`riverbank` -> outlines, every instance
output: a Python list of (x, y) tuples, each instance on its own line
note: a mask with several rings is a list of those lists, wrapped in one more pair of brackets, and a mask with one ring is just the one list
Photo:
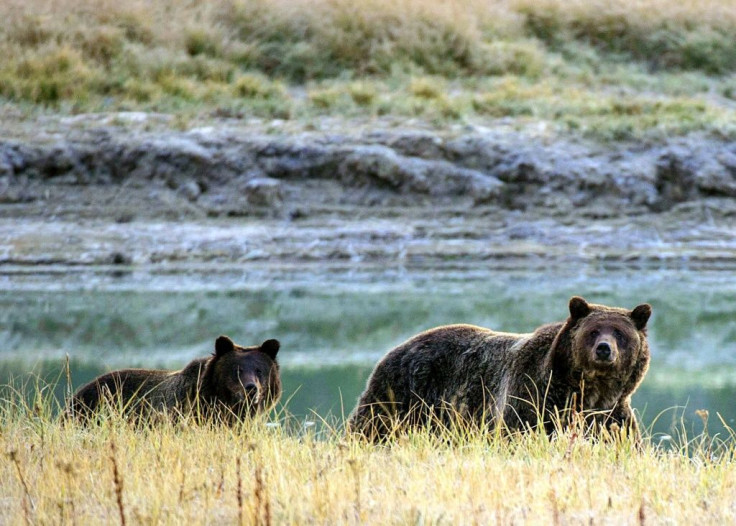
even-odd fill
[(520, 130), (511, 125), (492, 128), (468, 125), (437, 128), (420, 121), (404, 124), (390, 118), (352, 121), (327, 119), (309, 125), (279, 121), (210, 121), (192, 129), (174, 131), (169, 116), (125, 113), (48, 118), (11, 127), (0, 140), (0, 233), (3, 240), (0, 262), (4, 267), (35, 265), (147, 265), (214, 262), (399, 262), (424, 264), (458, 261), (488, 261), (500, 265), (546, 266), (591, 263), (730, 268), (736, 260), (736, 232), (731, 228), (736, 211), (736, 143), (710, 135), (696, 134), (660, 142), (603, 144), (551, 133), (540, 126)]

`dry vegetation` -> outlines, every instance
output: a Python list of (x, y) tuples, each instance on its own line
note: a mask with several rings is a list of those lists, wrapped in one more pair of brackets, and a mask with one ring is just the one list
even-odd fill
[(0, 414), (0, 475), (3, 481), (0, 520), (3, 524), (84, 524), (97, 522), (132, 524), (333, 524), (337, 523), (376, 524), (596, 524), (733, 523), (736, 518), (736, 477), (733, 435), (723, 440), (710, 438), (707, 433), (695, 438), (679, 437), (680, 448), (665, 450), (648, 443), (640, 453), (626, 437), (610, 442), (585, 441), (573, 430), (552, 441), (533, 433), (509, 439), (494, 434), (456, 430), (440, 437), (422, 431), (404, 436), (389, 446), (375, 446), (347, 438), (326, 424), (321, 431), (278, 414), (279, 426), (261, 419), (231, 428), (196, 426), (188, 421), (135, 428), (114, 414), (90, 429), (60, 422), (51, 416), (53, 408), (40, 389), (33, 404), (27, 405), (16, 393), (4, 397)]
[(223, 117), (309, 118), (318, 115), (380, 115), (417, 116), (442, 121), (507, 117), (553, 121), (562, 127), (610, 138), (629, 138), (642, 132), (679, 133), (702, 129), (733, 133), (736, 60), (736, 13), (730, 0), (672, 3), (665, 0), (585, 1), (544, 0), (440, 1), (260, 0), (162, 1), (125, 0), (9, 0), (1, 4), (0, 50), (5, 58), (0, 65), (0, 97), (28, 111), (37, 111), (39, 106), (62, 112), (78, 112), (135, 109), (203, 113)]

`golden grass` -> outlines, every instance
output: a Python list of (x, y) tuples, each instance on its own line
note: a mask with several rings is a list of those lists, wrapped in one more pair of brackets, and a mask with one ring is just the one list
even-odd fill
[(261, 418), (234, 427), (196, 426), (189, 421), (135, 428), (113, 414), (98, 426), (85, 428), (53, 419), (45, 402), (28, 407), (13, 396), (4, 400), (0, 417), (0, 474), (4, 491), (0, 503), (0, 521), (4, 524), (90, 523), (165, 524), (327, 524), (344, 523), (367, 524), (448, 523), (603, 524), (732, 523), (736, 518), (736, 477), (733, 438), (718, 443), (705, 435), (684, 441), (682, 450), (661, 450), (647, 444), (640, 453), (628, 439), (606, 442), (584, 441), (572, 430), (552, 441), (538, 432), (510, 438), (459, 429), (440, 437), (422, 430), (402, 436), (388, 446), (374, 446), (344, 436), (326, 425), (321, 432), (279, 414), (280, 426)]
[[(204, 113), (219, 115), (310, 119), (317, 115), (368, 116), (388, 114), (440, 121), (509, 117), (548, 120), (567, 128), (606, 138), (637, 136), (641, 129), (661, 135), (699, 130), (733, 131), (724, 122), (734, 122), (733, 107), (718, 101), (734, 98), (733, 79), (736, 68), (736, 12), (730, 0), (671, 2), (664, 0), (585, 1), (477, 0), (369, 0), (357, 3), (347, 0), (213, 0), (206, 2), (167, 0), (152, 3), (142, 0), (10, 0), (0, 3), (0, 54), (0, 99), (27, 108), (47, 107), (62, 112), (137, 110)], [(652, 98), (674, 96), (687, 99), (676, 109), (666, 102), (639, 124), (606, 109), (605, 101), (590, 112), (595, 98), (622, 98), (644, 108)], [(667, 86), (682, 86), (675, 96)], [(542, 83), (536, 91), (525, 86)]]

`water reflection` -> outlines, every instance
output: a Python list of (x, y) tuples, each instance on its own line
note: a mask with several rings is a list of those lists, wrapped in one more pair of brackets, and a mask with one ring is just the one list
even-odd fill
[[(715, 427), (717, 412), (732, 426), (736, 417), (736, 303), (736, 286), (726, 273), (674, 271), (590, 271), (552, 275), (474, 268), (444, 269), (388, 269), (344, 268), (223, 270), (219, 269), (189, 269), (166, 273), (133, 272), (115, 277), (104, 272), (10, 273), (0, 277), (0, 383), (6, 383), (11, 376), (22, 377), (31, 370), (45, 377), (58, 375), (66, 353), (71, 357), (71, 377), (74, 388), (109, 368), (137, 366), (141, 367), (180, 368), (192, 358), (210, 353), (217, 334), (228, 334), (237, 342), (248, 346), (276, 336), (282, 343), (281, 359), (285, 394), (290, 412), (297, 415), (340, 415), (351, 410), (374, 363), (384, 352), (413, 334), (439, 324), (464, 322), (511, 331), (529, 332), (542, 323), (564, 319), (569, 296), (579, 293), (591, 301), (627, 307), (646, 301), (655, 307), (649, 330), (653, 356), (650, 373), (634, 399), (634, 406), (642, 413), (645, 426), (654, 423), (654, 431), (669, 434), (672, 423), (684, 415), (690, 429), (697, 431), (703, 426), (692, 413), (699, 408), (709, 409)], [(57, 392), (62, 396), (65, 386), (59, 385)]]

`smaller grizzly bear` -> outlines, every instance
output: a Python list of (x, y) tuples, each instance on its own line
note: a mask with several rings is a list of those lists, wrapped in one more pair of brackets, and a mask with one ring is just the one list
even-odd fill
[(215, 343), (215, 351), (211, 357), (195, 359), (180, 371), (136, 369), (124, 369), (101, 375), (77, 390), (66, 410), (66, 414), (86, 422), (106, 400), (127, 415), (136, 416), (148, 415), (152, 412), (164, 412), (174, 416), (190, 414), (209, 420), (219, 420), (231, 424), (240, 418), (271, 410), (281, 396), (281, 383), (278, 364), (275, 359), (281, 345), (274, 338), (266, 341), (259, 346), (247, 347), (238, 346), (227, 336), (219, 336)]
[(573, 297), (569, 302), (569, 316), (566, 321), (543, 326), (530, 334), (503, 333), (471, 325), (452, 325), (435, 328), (415, 336), (392, 350), (377, 364), (357, 405), (347, 421), (347, 430), (375, 441), (382, 440), (398, 430), (413, 426), (449, 426), (459, 421), (464, 423), (501, 425), (511, 431), (533, 428), (541, 423), (548, 434), (554, 433), (558, 423), (567, 426), (573, 414), (589, 416), (598, 426), (625, 428), (639, 441), (639, 433), (629, 400), (648, 369), (650, 355), (645, 326), (651, 314), (651, 305), (643, 304), (631, 310), (587, 303), (582, 297)]

